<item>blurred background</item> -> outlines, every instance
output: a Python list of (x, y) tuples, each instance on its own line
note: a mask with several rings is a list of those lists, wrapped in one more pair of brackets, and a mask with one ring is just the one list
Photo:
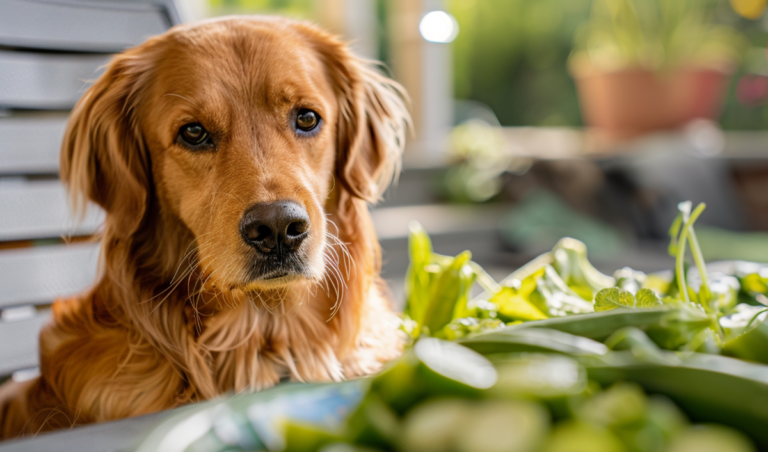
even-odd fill
[(81, 222), (71, 217), (58, 175), (58, 151), (68, 113), (111, 55), (180, 23), (229, 14), (277, 14), (314, 22), (346, 39), (358, 55), (384, 62), (384, 70), (405, 86), (412, 98), (415, 130), (407, 145), (401, 177), (372, 211), (383, 248), (384, 274), (398, 301), (402, 301), (409, 221), (418, 220), (433, 237), (436, 252), (451, 254), (470, 249), (475, 260), (499, 278), (552, 246), (563, 235), (584, 240), (597, 267), (608, 272), (627, 265), (646, 272), (671, 268), (673, 260), (666, 255), (667, 231), (680, 201), (706, 202), (708, 207), (696, 227), (706, 260), (768, 261), (768, 20), (765, 0), (86, 0), (0, 0), (0, 323), (0, 332), (29, 338), (29, 347), (1, 353), (0, 375), (36, 364), (35, 339), (47, 304), (56, 297), (77, 293), (95, 279), (99, 245), (88, 241), (102, 220), (102, 213), (93, 207)]

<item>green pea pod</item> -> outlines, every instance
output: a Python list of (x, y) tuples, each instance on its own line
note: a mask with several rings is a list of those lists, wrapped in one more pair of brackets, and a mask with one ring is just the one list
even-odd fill
[(755, 327), (748, 331), (725, 343), (722, 352), (725, 355), (745, 360), (768, 364), (768, 325), (763, 321), (759, 321)]
[(488, 392), (489, 397), (507, 399), (535, 399), (543, 402), (557, 419), (569, 417), (573, 414), (573, 407), (579, 405), (584, 399), (589, 397), (596, 384), (590, 384), (587, 379), (586, 370), (572, 358), (567, 356), (549, 353), (515, 353), (491, 357), (498, 372), (498, 382)]
[(403, 421), (401, 444), (399, 448), (390, 448), (389, 450), (397, 449), (406, 451), (443, 452), (449, 452), (453, 450), (458, 434), (473, 416), (474, 406), (472, 401), (458, 398), (439, 398), (432, 400), (428, 400), (416, 406), (407, 413)]
[(687, 427), (687, 420), (677, 407), (665, 398), (658, 397), (648, 398), (640, 386), (633, 383), (620, 382), (603, 392), (596, 394), (582, 403), (577, 410), (577, 418), (592, 424), (608, 428), (633, 452), (647, 452), (666, 451), (671, 440)]
[(719, 452), (723, 451), (734, 452), (755, 452), (755, 448), (753, 443), (739, 431), (719, 425), (699, 425), (690, 427), (676, 435), (666, 452)]
[(505, 357), (497, 356), (493, 361), (496, 366), (498, 374), (498, 381), (489, 391), (489, 395), (506, 398), (533, 398), (546, 400), (558, 397), (581, 394), (587, 390), (588, 383), (585, 369), (573, 358), (561, 355), (546, 353), (539, 354), (528, 353), (524, 354), (511, 354)]
[(463, 345), (485, 355), (522, 352), (553, 352), (572, 355), (598, 355), (607, 353), (608, 349), (605, 345), (587, 338), (572, 335), (555, 330), (541, 329), (522, 329), (518, 330), (507, 328), (467, 337), (459, 342)]
[(454, 258), (452, 263), (440, 273), (431, 288), (430, 300), (423, 317), (422, 325), (427, 327), (430, 332), (437, 332), (453, 320), (457, 305), (463, 300), (466, 304), (467, 293), (471, 286), (472, 277), (467, 274), (472, 272), (468, 265), (471, 258), (471, 252), (465, 251)]
[(682, 348), (689, 350), (697, 350), (703, 343), (703, 339), (710, 328), (717, 325), (717, 320), (715, 316), (706, 313), (699, 307), (688, 303), (678, 302), (675, 309), (661, 319), (658, 324), (648, 325), (644, 330), (653, 341), (660, 347), (667, 350), (674, 350)]
[(597, 426), (589, 423), (573, 420), (568, 420), (557, 425), (553, 430), (545, 445), (541, 450), (544, 452), (572, 452), (576, 451), (603, 452), (626, 452), (627, 450), (623, 445), (618, 437), (606, 428)]
[(417, 403), (430, 397), (450, 397), (479, 398), (484, 390), (495, 384), (497, 377), (496, 371), (487, 359), (473, 351), (456, 343), (444, 341), (434, 338), (424, 338), (419, 341), (388, 369), (373, 379), (371, 383), (371, 390), (377, 393), (383, 402), (400, 416)]
[[(458, 292), (459, 296), (455, 304), (451, 319), (452, 320), (478, 315), (477, 310), (475, 306), (470, 307), (470, 295), (472, 287), (478, 277), (472, 261), (468, 259), (459, 269), (458, 274), (460, 285)], [(468, 251), (460, 255), (466, 254), (471, 257)]]
[(586, 367), (589, 377), (605, 385), (621, 381), (633, 381), (644, 387), (648, 392), (666, 395), (680, 406), (695, 422), (715, 422), (730, 426), (747, 433), (763, 447), (768, 447), (768, 412), (765, 408), (768, 404), (768, 366), (754, 364), (722, 356), (693, 353), (684, 358), (674, 353), (658, 351), (667, 357), (661, 362), (656, 359), (652, 362), (636, 357), (631, 351), (613, 352), (600, 356), (595, 355), (579, 357), (579, 361)]
[(405, 314), (419, 324), (423, 323), (424, 315), (430, 300), (430, 295), (429, 291), (432, 275), (427, 271), (427, 267), (432, 263), (432, 246), (428, 234), (418, 222), (410, 223), (409, 246), (410, 263), (406, 278), (406, 288), (407, 300)]
[[(456, 431), (454, 447), (450, 449), (459, 452), (531, 452), (539, 450), (548, 435), (550, 427), (550, 413), (540, 404), (532, 401), (520, 400), (485, 400), (476, 403), (474, 409), (468, 413), (467, 419)], [(417, 449), (422, 452), (426, 449)]]
[(508, 326), (497, 333), (534, 328), (546, 328), (588, 338), (593, 340), (602, 342), (619, 329), (628, 326), (632, 326), (642, 329), (658, 324), (668, 315), (677, 309), (671, 306), (661, 306), (653, 308), (634, 310), (620, 308), (608, 311), (575, 315), (564, 317), (558, 317)]

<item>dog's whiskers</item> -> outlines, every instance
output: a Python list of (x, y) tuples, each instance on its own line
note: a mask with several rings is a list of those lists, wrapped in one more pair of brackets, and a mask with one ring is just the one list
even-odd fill
[(321, 281), (324, 281), (326, 286), (326, 293), (330, 297), (331, 286), (336, 296), (335, 301), (331, 308), (331, 315), (327, 321), (330, 321), (338, 312), (341, 306), (346, 288), (346, 281), (341, 272), (339, 267), (340, 261), (340, 257), (334, 246), (346, 248), (343, 243), (331, 234), (326, 234), (331, 243), (324, 249), (323, 260), (326, 264), (325, 268), (326, 270)]

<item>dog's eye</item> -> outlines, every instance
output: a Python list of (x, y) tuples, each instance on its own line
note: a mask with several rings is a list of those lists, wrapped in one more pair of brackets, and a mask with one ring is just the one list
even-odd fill
[(191, 123), (185, 125), (180, 128), (178, 137), (183, 143), (192, 148), (201, 148), (211, 144), (211, 139), (207, 130), (199, 123)]
[(304, 132), (310, 132), (317, 128), (320, 122), (321, 118), (315, 111), (307, 109), (300, 109), (296, 117), (296, 127), (299, 131)]

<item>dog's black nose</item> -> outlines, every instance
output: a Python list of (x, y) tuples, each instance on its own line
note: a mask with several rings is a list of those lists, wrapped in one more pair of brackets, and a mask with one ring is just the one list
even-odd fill
[(268, 253), (278, 250), (296, 250), (308, 235), (310, 220), (306, 209), (293, 201), (277, 201), (270, 203), (262, 203), (254, 205), (246, 211), (240, 223), (241, 234), (247, 243), (263, 253)]

